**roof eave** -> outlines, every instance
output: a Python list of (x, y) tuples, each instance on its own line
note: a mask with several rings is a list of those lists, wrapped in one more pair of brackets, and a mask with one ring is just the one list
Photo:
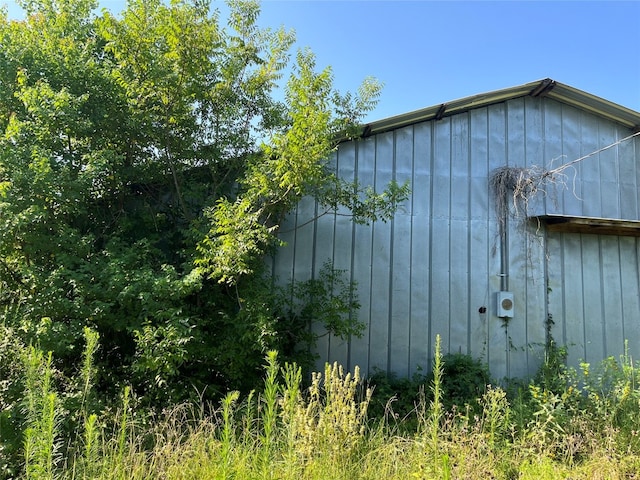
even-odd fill
[(563, 84), (557, 83), (555, 88), (548, 92), (547, 96), (562, 102), (590, 112), (609, 119), (635, 130), (640, 129), (640, 113), (628, 108), (591, 94)]
[(413, 124), (431, 120), (439, 120), (447, 116), (526, 96), (547, 96), (559, 101), (607, 118), (632, 129), (640, 129), (640, 113), (588, 93), (560, 83), (547, 78), (539, 81), (464, 98), (372, 122), (364, 127), (365, 136), (392, 130)]

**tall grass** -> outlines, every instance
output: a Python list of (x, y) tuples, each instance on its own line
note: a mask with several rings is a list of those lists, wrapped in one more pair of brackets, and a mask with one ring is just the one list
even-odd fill
[(47, 355), (31, 345), (26, 351), (23, 358), (25, 375), (25, 395), (26, 423), (24, 433), (24, 448), (25, 470), (27, 478), (41, 480), (52, 479), (56, 460), (56, 451), (59, 444), (55, 436), (57, 419), (56, 410), (57, 397), (52, 387), (52, 354)]
[[(60, 412), (50, 376), (51, 358), (32, 348), (26, 357), (28, 419), (25, 434), (24, 478), (89, 479), (379, 479), (483, 479), (488, 478), (521, 479), (638, 478), (640, 471), (640, 390), (637, 384), (638, 368), (627, 354), (617, 362), (611, 359), (596, 367), (586, 365), (578, 372), (565, 371), (564, 388), (551, 391), (543, 385), (530, 384), (510, 399), (499, 386), (489, 386), (476, 403), (478, 411), (462, 404), (449, 410), (444, 407), (443, 364), (438, 337), (433, 362), (433, 379), (426, 392), (417, 398), (413, 417), (406, 420), (418, 428), (401, 430), (388, 418), (370, 418), (369, 411), (373, 386), (367, 386), (357, 371), (346, 372), (337, 364), (327, 365), (324, 371), (313, 374), (308, 387), (304, 389), (302, 373), (296, 365), (280, 365), (274, 351), (265, 358), (265, 389), (242, 398), (238, 392), (229, 392), (208, 415), (206, 405), (181, 405), (169, 409), (161, 419), (141, 416), (131, 392), (125, 388), (117, 414), (82, 413), (83, 422), (64, 461), (58, 456), (61, 433), (57, 431)], [(90, 360), (82, 369), (91, 372)]]

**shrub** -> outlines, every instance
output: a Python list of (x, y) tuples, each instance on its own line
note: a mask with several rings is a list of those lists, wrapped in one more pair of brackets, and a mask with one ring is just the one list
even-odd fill
[(489, 372), (488, 366), (479, 359), (475, 359), (469, 355), (460, 353), (456, 354), (448, 354), (443, 357), (443, 403), (446, 409), (450, 409), (455, 405), (458, 407), (470, 406), (474, 412), (480, 411), (478, 400), (484, 395), (487, 385), (491, 384), (492, 382)]
[(20, 353), (25, 348), (12, 328), (0, 322), (0, 478), (12, 478), (16, 472), (13, 466), (18, 463), (19, 447), (22, 441), (21, 424), (24, 419), (20, 406), (20, 401), (23, 396), (23, 389), (24, 383), (21, 375), (22, 371)]
[[(420, 370), (410, 378), (399, 377), (393, 372), (379, 371), (368, 377), (368, 384), (373, 387), (373, 396), (369, 410), (372, 418), (410, 419), (423, 394), (428, 405), (432, 395), (429, 386), (433, 380), (433, 373), (425, 374)], [(487, 385), (492, 383), (488, 367), (479, 359), (475, 359), (467, 354), (456, 353), (443, 355), (442, 360), (443, 373), (441, 385), (442, 391), (442, 404), (445, 410), (450, 410), (455, 406), (461, 410), (469, 406), (471, 411), (476, 413), (480, 411), (479, 399), (484, 395)]]
[(420, 373), (416, 373), (410, 378), (402, 377), (398, 377), (395, 373), (379, 370), (369, 377), (367, 382), (373, 391), (371, 404), (369, 408), (370, 419), (380, 419), (384, 418), (396, 420), (410, 418), (420, 397), (429, 381), (429, 376)]

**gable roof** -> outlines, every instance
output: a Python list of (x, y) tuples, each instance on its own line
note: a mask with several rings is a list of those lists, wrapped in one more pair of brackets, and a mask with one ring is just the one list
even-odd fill
[(444, 117), (501, 102), (526, 96), (537, 97), (548, 97), (619, 123), (635, 131), (640, 130), (640, 113), (570, 86), (558, 82), (549, 78), (518, 86), (476, 95), (457, 100), (372, 122), (364, 126), (363, 137), (395, 129), (416, 123), (435, 119), (439, 120)]

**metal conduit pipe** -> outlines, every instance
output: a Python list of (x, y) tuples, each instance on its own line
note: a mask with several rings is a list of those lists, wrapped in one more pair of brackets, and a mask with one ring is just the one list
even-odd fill
[[(505, 207), (502, 212), (503, 218), (500, 219), (500, 252), (501, 257), (500, 262), (500, 277), (501, 291), (505, 292), (509, 290), (509, 261), (508, 242), (509, 238), (508, 231), (508, 223), (509, 209)], [(508, 326), (508, 320), (503, 318), (504, 322), (505, 336), (505, 355), (506, 371), (507, 377), (510, 377), (510, 356)], [(508, 193), (505, 191), (504, 205), (508, 205)]]

